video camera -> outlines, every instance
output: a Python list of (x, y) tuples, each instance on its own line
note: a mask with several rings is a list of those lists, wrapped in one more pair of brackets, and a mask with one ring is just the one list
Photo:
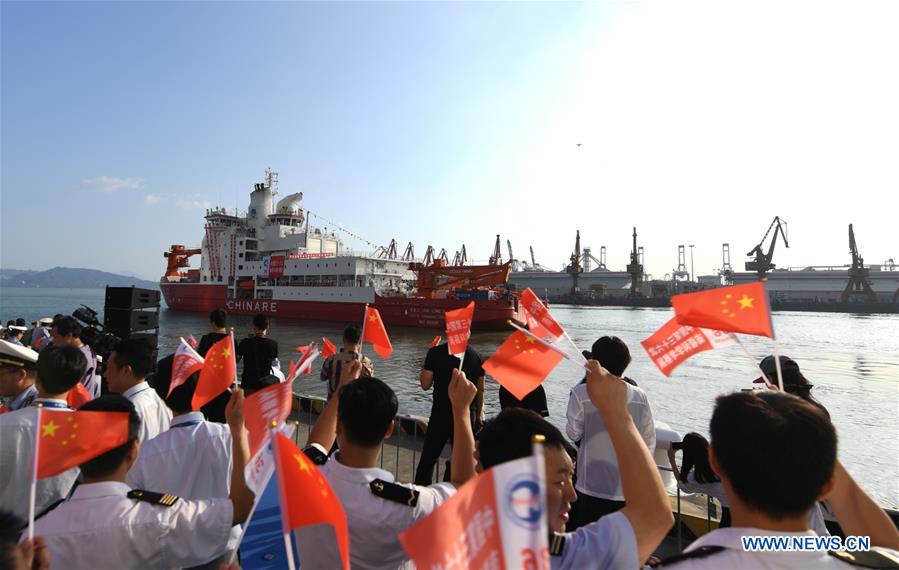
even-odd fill
[(83, 304), (71, 314), (73, 317), (81, 322), (85, 325), (80, 338), (83, 343), (88, 345), (97, 356), (101, 357), (104, 363), (108, 361), (108, 357), (117, 343), (122, 339), (113, 334), (104, 332), (104, 328), (97, 317), (98, 312)]

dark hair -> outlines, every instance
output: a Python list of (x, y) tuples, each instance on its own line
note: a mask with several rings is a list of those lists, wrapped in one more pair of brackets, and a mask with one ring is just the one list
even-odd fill
[(690, 471), (694, 470), (696, 483), (713, 483), (721, 481), (713, 471), (709, 462), (708, 455), (709, 442), (701, 434), (694, 432), (690, 432), (685, 435), (682, 441), (681, 447), (683, 451), (683, 456), (680, 473), (680, 481), (687, 482)]
[(216, 309), (211, 312), (209, 318), (211, 323), (217, 327), (222, 328), (226, 327), (227, 323), (227, 312), (223, 309)]
[(258, 314), (253, 317), (252, 323), (254, 327), (258, 330), (267, 330), (269, 327), (269, 322), (267, 318), (264, 314)]
[(17, 327), (18, 326), (26, 326), (26, 321), (25, 319), (20, 317), (21, 318), (17, 318), (15, 323)]
[(171, 376), (174, 353), (159, 360), (154, 373), (147, 380), (157, 393), (166, 403), (171, 410), (177, 413), (186, 413), (192, 411), (192, 401), (200, 372), (195, 372), (181, 385), (175, 388), (169, 393), (171, 382)]
[(121, 465), (134, 442), (138, 440), (141, 424), (141, 420), (132, 402), (123, 396), (116, 394), (107, 394), (86, 403), (80, 407), (78, 411), (125, 412), (129, 413), (128, 430), (128, 441), (120, 446), (112, 449), (80, 465), (82, 473), (85, 477), (94, 478), (100, 478), (111, 474)]
[(53, 322), (52, 328), (56, 329), (61, 336), (68, 336), (70, 335), (77, 338), (80, 338), (82, 331), (82, 327), (77, 320), (70, 316), (65, 316)]
[(5, 569), (16, 569), (14, 551), (17, 547), (22, 530), (25, 526), (26, 522), (11, 512), (6, 510), (0, 510), (0, 568)]
[(344, 329), (343, 334), (343, 340), (348, 343), (353, 344), (358, 344), (360, 340), (361, 334), (360, 328), (356, 325), (349, 325)]
[(711, 422), (711, 436), (715, 457), (722, 475), (728, 479), (734, 491), (745, 504), (776, 520), (804, 515), (810, 509), (833, 474), (837, 455), (837, 439), (836, 432), (828, 417), (816, 406), (793, 395), (767, 391), (735, 392), (717, 398)]
[(39, 353), (38, 359), (36, 364), (37, 378), (43, 390), (50, 394), (59, 394), (71, 390), (80, 380), (86, 371), (87, 359), (79, 348), (66, 345), (50, 345)]
[(131, 367), (133, 375), (137, 378), (145, 378), (153, 371), (155, 363), (152, 346), (145, 339), (124, 339), (115, 345), (113, 351), (116, 363), (119, 368), (127, 365)]
[(381, 444), (388, 429), (397, 414), (398, 404), (394, 391), (382, 381), (376, 378), (370, 377), (356, 379), (343, 387), (340, 392), (338, 406), (338, 417), (348, 442), (368, 448), (377, 447)]
[(478, 451), (481, 465), (486, 469), (510, 461), (531, 455), (533, 451), (532, 437), (537, 434), (545, 437), (545, 445), (557, 446), (572, 454), (572, 448), (558, 429), (533, 411), (515, 407), (504, 410), (487, 422), (478, 434)]
[(592, 357), (611, 373), (617, 376), (622, 376), (625, 370), (631, 362), (631, 358), (629, 350), (627, 346), (620, 338), (613, 336), (605, 336), (598, 339), (592, 346)]

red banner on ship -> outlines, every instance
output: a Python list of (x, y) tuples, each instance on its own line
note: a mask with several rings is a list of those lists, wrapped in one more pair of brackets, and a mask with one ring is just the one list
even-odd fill
[(273, 278), (282, 277), (284, 274), (285, 260), (285, 256), (281, 255), (272, 255), (270, 259), (269, 272), (268, 277)]

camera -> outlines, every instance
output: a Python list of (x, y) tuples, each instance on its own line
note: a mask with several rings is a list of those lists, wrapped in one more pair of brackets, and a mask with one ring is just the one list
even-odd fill
[(73, 317), (86, 325), (84, 326), (80, 339), (82, 342), (90, 347), (94, 354), (101, 358), (103, 364), (98, 366), (99, 370), (96, 372), (102, 375), (105, 371), (105, 364), (108, 360), (109, 355), (113, 350), (115, 345), (122, 340), (114, 334), (104, 332), (104, 329), (98, 318), (98, 312), (83, 304), (71, 314)]

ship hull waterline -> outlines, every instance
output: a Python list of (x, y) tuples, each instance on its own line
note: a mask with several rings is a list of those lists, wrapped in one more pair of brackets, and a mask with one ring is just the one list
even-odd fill
[[(337, 322), (348, 322), (361, 321), (365, 304), (356, 302), (304, 301), (269, 299), (228, 299), (226, 285), (204, 284), (161, 283), (160, 288), (169, 310), (208, 313), (221, 307), (231, 314), (240, 315), (264, 314), (272, 317)], [(465, 307), (470, 301), (457, 299), (435, 299), (375, 296), (374, 305), (387, 325), (439, 329), (445, 328), (445, 311)], [(510, 320), (520, 324), (524, 319), (520, 318), (514, 302), (507, 300), (475, 300), (475, 310), (472, 327), (476, 330), (508, 330)]]

